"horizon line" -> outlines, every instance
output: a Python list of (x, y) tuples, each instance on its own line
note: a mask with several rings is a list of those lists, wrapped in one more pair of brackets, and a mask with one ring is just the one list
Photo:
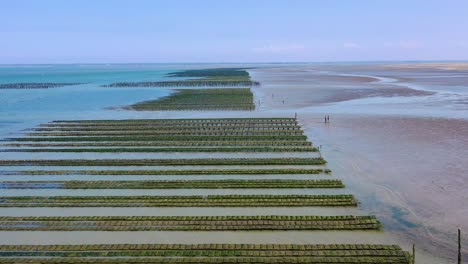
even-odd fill
[(82, 62), (60, 63), (0, 63), (1, 66), (31, 65), (118, 65), (141, 64), (307, 64), (312, 63), (316, 64), (325, 63), (416, 63), (439, 62), (464, 62), (468, 63), (468, 59), (454, 60), (449, 59), (447, 60), (372, 60), (358, 61), (352, 60), (338, 61), (308, 61), (272, 62), (261, 62), (263, 61), (255, 62)]

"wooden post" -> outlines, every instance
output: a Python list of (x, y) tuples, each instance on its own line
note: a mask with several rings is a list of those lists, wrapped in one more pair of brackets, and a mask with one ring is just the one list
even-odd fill
[(461, 264), (462, 255), (461, 254), (461, 231), (462, 230), (458, 229), (458, 259), (457, 263), (460, 264)]
[(412, 264), (415, 264), (415, 244), (413, 244), (412, 251)]

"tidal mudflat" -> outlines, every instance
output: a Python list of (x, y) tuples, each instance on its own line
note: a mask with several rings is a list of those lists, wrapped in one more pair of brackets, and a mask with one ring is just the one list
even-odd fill
[[(467, 135), (468, 127), (467, 102), (468, 88), (462, 84), (467, 77), (466, 64), (439, 63), (435, 64), (314, 65), (269, 69), (250, 70), (253, 77), (262, 82), (263, 86), (254, 88), (256, 95), (263, 100), (262, 106), (264, 111), (274, 111), (279, 108), (288, 113), (298, 112), (300, 121), (306, 134), (322, 145), (322, 153), (331, 159), (328, 165), (334, 173), (346, 179), (347, 184), (362, 200), (362, 206), (382, 217), (388, 231), (395, 234), (402, 239), (436, 255), (441, 255), (453, 260), (456, 254), (456, 228), (467, 229), (468, 217), (466, 204), (468, 183), (465, 173), (468, 169), (467, 157), (468, 141)], [(324, 124), (323, 115), (331, 115), (331, 123)], [(345, 98), (342, 93), (344, 89), (351, 91), (352, 96)]]

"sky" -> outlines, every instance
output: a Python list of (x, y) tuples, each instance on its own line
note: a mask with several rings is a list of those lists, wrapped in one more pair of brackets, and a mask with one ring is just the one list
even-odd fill
[(468, 60), (468, 0), (460, 0), (259, 0), (82, 0), (0, 0), (0, 64), (65, 63), (156, 63), (179, 62), (303, 62), (348, 61), (451, 60)]

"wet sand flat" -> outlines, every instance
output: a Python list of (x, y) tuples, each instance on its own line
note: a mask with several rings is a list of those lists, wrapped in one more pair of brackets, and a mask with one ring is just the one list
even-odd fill
[(430, 95), (432, 92), (416, 90), (406, 87), (397, 86), (390, 84), (384, 84), (376, 85), (380, 80), (377, 78), (373, 78), (357, 76), (346, 76), (330, 73), (323, 73), (314, 67), (302, 66), (304, 67), (256, 69), (249, 71), (254, 79), (261, 80), (262, 86), (254, 88), (254, 92), (257, 96), (260, 103), (260, 107), (271, 110), (276, 109), (294, 109), (326, 103), (338, 102), (369, 97), (417, 96)]
[[(451, 100), (443, 100), (442, 92), (435, 95), (441, 98), (437, 105), (425, 101), (427, 94), (423, 91), (419, 94), (397, 94), (395, 98), (402, 98), (400, 103), (394, 99), (392, 104), (386, 104), (384, 100), (363, 101), (359, 104), (352, 104), (354, 98), (342, 98), (350, 102), (333, 103), (332, 96), (342, 96), (336, 86), (318, 82), (304, 76), (318, 74), (309, 72), (321, 67), (295, 67), (296, 72), (288, 75), (287, 79), (295, 78), (291, 85), (276, 85), (275, 80), (283, 78), (280, 69), (257, 69), (251, 74), (264, 84), (259, 90), (258, 94), (265, 111), (272, 111), (279, 108), (298, 113), (300, 122), (307, 135), (323, 147), (322, 152), (330, 161), (328, 165), (336, 177), (342, 177), (345, 183), (361, 202), (362, 207), (377, 215), (384, 223), (386, 230), (405, 241), (452, 259), (456, 253), (456, 229), (468, 230), (468, 212), (467, 201), (468, 179), (466, 175), (468, 151), (468, 115), (455, 108), (445, 111), (445, 107), (450, 107)], [(388, 76), (417, 74), (425, 69), (418, 68), (413, 72), (405, 72), (401, 67), (391, 72), (385, 72)], [(405, 111), (408, 105), (403, 97), (410, 95), (415, 99), (408, 99), (418, 110), (413, 117), (411, 108)], [(348, 74), (353, 73), (350, 67), (330, 67), (326, 68)], [(356, 66), (354, 73), (367, 74), (370, 66)], [(325, 125), (322, 117), (329, 114), (331, 110), (331, 124)], [(287, 97), (284, 104), (278, 100), (277, 90)], [(356, 85), (341, 83), (349, 89), (353, 89)], [(371, 83), (375, 86), (386, 86), (390, 84)], [(451, 113), (460, 119), (451, 118), (446, 113)], [(397, 84), (398, 89), (405, 89), (403, 84)], [(370, 83), (360, 82), (363, 88)], [(378, 114), (373, 113), (372, 109), (379, 109)], [(447, 81), (448, 88), (455, 84)], [(365, 103), (373, 104), (371, 109)], [(464, 93), (458, 97), (463, 100)], [(426, 75), (434, 74), (430, 70)], [(271, 93), (275, 94), (273, 99)]]
[[(309, 132), (326, 144), (323, 151), (332, 160), (329, 165), (335, 173), (342, 174), (349, 187), (361, 190), (355, 193), (361, 194), (362, 205), (376, 211), (391, 224), (386, 226), (397, 229), (421, 242), (428, 241), (442, 242), (447, 248), (454, 243), (456, 228), (468, 229), (468, 210), (466, 201), (468, 200), (468, 180), (466, 176), (468, 151), (468, 140), (464, 131), (468, 131), (468, 121), (451, 119), (436, 119), (344, 116), (336, 118), (336, 123), (329, 127), (318, 126), (305, 117), (304, 122), (309, 122), (314, 129)], [(384, 207), (372, 200), (375, 196), (379, 197)]]

